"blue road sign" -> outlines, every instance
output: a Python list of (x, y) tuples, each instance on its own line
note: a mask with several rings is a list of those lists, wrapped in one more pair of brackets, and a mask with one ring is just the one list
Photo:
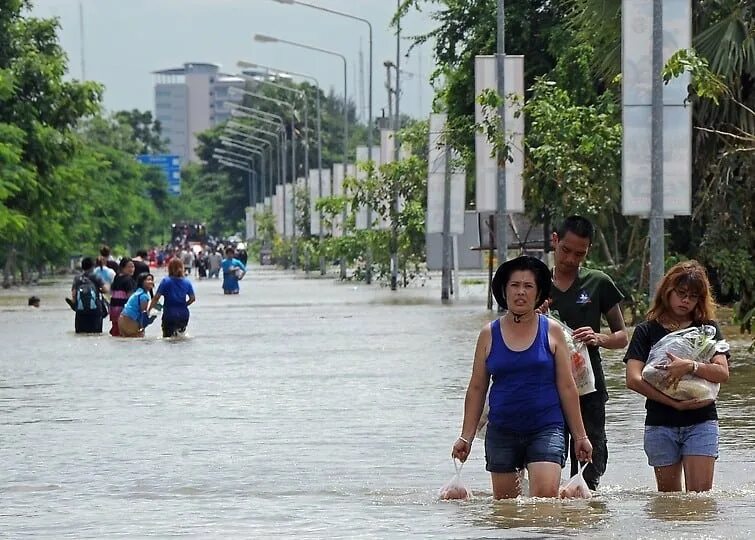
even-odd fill
[(158, 154), (152, 155), (145, 154), (137, 156), (137, 161), (143, 164), (160, 168), (165, 174), (168, 185), (168, 192), (174, 195), (180, 195), (180, 160), (179, 156), (175, 155)]

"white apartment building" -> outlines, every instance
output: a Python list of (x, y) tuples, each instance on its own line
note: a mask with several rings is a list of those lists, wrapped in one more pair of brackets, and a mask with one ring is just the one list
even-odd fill
[(243, 78), (221, 73), (219, 64), (190, 62), (181, 67), (155, 71), (155, 117), (161, 124), (163, 137), (168, 139), (168, 152), (180, 156), (182, 165), (198, 160), (195, 150), (197, 145), (197, 134), (226, 121), (230, 115), (224, 104), (228, 101), (241, 102), (242, 95), (229, 95), (228, 90), (230, 86), (244, 88), (245, 82)]

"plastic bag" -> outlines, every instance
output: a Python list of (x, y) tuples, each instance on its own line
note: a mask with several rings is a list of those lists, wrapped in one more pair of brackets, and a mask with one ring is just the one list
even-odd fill
[(439, 491), (439, 498), (442, 500), (466, 500), (472, 497), (472, 492), (464, 485), (461, 479), (461, 471), (464, 463), (457, 465), (457, 461), (455, 458), (453, 461), (456, 473), (453, 476)]
[(595, 377), (590, 358), (588, 349), (586, 345), (573, 339), (573, 330), (556, 318), (549, 317), (558, 323), (563, 329), (569, 351), (569, 356), (572, 373), (574, 379), (580, 396), (588, 394), (596, 391), (595, 381)]
[(583, 477), (583, 472), (588, 462), (579, 465), (578, 472), (567, 481), (564, 485), (559, 488), (559, 498), (591, 498), (592, 494)]
[(489, 407), (488, 403), (488, 399), (486, 396), (484, 407), (479, 421), (477, 427), (476, 434), (476, 438), (484, 440), (485, 439), (488, 420)]
[(667, 373), (663, 368), (671, 362), (666, 353), (671, 353), (682, 358), (708, 364), (715, 354), (723, 353), (729, 350), (729, 345), (725, 340), (715, 340), (716, 331), (715, 327), (710, 325), (704, 325), (700, 327), (691, 327), (667, 334), (651, 348), (646, 364), (642, 372), (642, 378), (654, 387), (673, 399), (679, 400), (698, 399), (716, 399), (720, 388), (720, 384), (711, 382), (691, 374), (684, 375), (674, 387), (669, 384), (667, 378)]

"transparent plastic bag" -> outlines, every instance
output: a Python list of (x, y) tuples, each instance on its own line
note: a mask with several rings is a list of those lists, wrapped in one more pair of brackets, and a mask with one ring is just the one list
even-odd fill
[(451, 479), (439, 490), (439, 498), (442, 500), (466, 500), (472, 497), (471, 491), (466, 487), (461, 479), (461, 471), (464, 463), (457, 464), (457, 460), (455, 458), (453, 461), (455, 469), (455, 473)]
[(562, 327), (566, 340), (569, 352), (569, 357), (572, 374), (576, 384), (580, 396), (588, 394), (596, 391), (595, 381), (595, 377), (590, 358), (588, 349), (586, 345), (573, 339), (573, 330), (561, 321), (554, 317), (549, 317)]
[(559, 498), (591, 498), (592, 494), (583, 477), (583, 472), (588, 463), (589, 462), (585, 462), (579, 465), (578, 472), (567, 481), (564, 485), (559, 488)]
[(654, 387), (673, 399), (679, 400), (698, 399), (716, 399), (720, 388), (720, 384), (711, 382), (691, 374), (684, 375), (675, 386), (669, 385), (664, 367), (670, 363), (667, 353), (671, 353), (679, 357), (702, 363), (709, 363), (716, 354), (727, 352), (729, 348), (727, 341), (715, 339), (716, 331), (715, 327), (710, 325), (704, 325), (700, 327), (691, 327), (667, 334), (651, 348), (646, 364), (642, 372), (642, 378)]

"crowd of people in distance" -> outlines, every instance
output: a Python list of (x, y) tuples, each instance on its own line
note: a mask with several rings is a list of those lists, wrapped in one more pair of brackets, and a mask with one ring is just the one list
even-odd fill
[[(196, 246), (171, 243), (165, 249), (139, 250), (134, 257), (123, 257), (116, 261), (108, 246), (102, 246), (98, 258), (84, 257), (81, 261), (81, 273), (74, 278), (70, 296), (65, 299), (75, 314), (75, 333), (80, 334), (102, 333), (104, 319), (111, 322), (110, 335), (117, 337), (144, 337), (146, 328), (161, 314), (162, 336), (167, 338), (185, 334), (190, 319), (189, 306), (197, 300), (191, 279), (193, 269), (198, 279), (208, 277), (219, 278), (222, 271), (222, 289), (225, 294), (239, 294), (239, 282), (246, 273), (246, 252), (237, 253), (235, 248), (221, 244)], [(157, 284), (150, 268), (167, 265), (167, 275)], [(38, 305), (39, 301), (30, 299), (29, 305)]]
[[(558, 497), (561, 470), (570, 456), (572, 477), (580, 471), (589, 490), (596, 490), (608, 464), (605, 404), (609, 398), (599, 350), (628, 348), (623, 359), (626, 364), (626, 387), (646, 397), (644, 448), (649, 466), (653, 467), (659, 492), (712, 490), (715, 463), (719, 450), (719, 425), (714, 398), (673, 399), (643, 379), (642, 374), (653, 346), (672, 332), (705, 325), (715, 328), (717, 341), (723, 338), (714, 317), (715, 305), (705, 267), (695, 261), (680, 262), (668, 270), (658, 286), (645, 321), (636, 327), (630, 343), (620, 305), (622, 294), (607, 274), (583, 266), (593, 240), (593, 225), (583, 217), (571, 216), (551, 235), (555, 266), (551, 269), (537, 258), (522, 256), (505, 262), (498, 267), (492, 282), (492, 292), (505, 313), (480, 330), (465, 399), (461, 434), (452, 445), (452, 457), (463, 462), (468, 459), (487, 397), (489, 411), (484, 439), (486, 468), (491, 474), (494, 499), (512, 498), (522, 494), (522, 475), (528, 472), (530, 496)], [(728, 353), (716, 351), (709, 363), (667, 353), (664, 384), (673, 387), (684, 377), (695, 376), (715, 384), (728, 381)], [(580, 396), (572, 374), (563, 327), (548, 316), (559, 319), (572, 330), (571, 339), (586, 346), (595, 379), (595, 390)], [(607, 322), (608, 331), (601, 330), (601, 317)]]

